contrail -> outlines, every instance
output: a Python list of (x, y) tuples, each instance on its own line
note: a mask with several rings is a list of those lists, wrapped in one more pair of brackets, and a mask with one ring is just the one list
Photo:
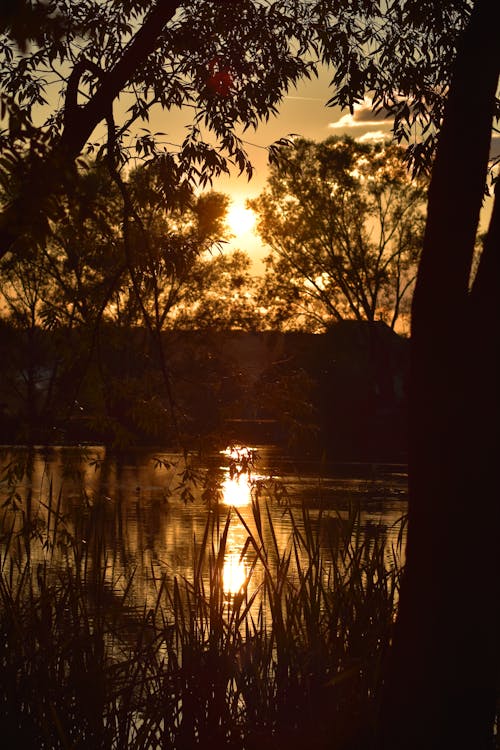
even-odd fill
[(287, 95), (283, 98), (288, 99), (298, 100), (311, 101), (323, 101), (325, 100), (321, 97), (315, 97), (295, 96), (291, 96)]

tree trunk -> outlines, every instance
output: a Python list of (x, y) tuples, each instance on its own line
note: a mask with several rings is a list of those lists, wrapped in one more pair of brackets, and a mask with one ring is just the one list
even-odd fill
[(498, 557), (497, 553), (498, 511), (494, 434), (498, 429), (498, 392), (499, 382), (494, 295), (498, 293), (499, 211), (497, 198), (480, 269), (472, 292), (468, 284), (486, 176), (495, 96), (500, 68), (497, 34), (500, 23), (499, 0), (477, 0), (458, 52), (430, 185), (427, 226), (413, 306), (412, 329), (412, 371), (410, 401), (410, 498), (406, 572), (402, 587), (399, 612), (386, 673), (378, 746), (385, 750), (492, 749), (498, 663)]

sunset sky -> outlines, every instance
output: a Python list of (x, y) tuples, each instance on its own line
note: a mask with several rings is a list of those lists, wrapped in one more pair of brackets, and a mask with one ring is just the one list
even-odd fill
[[(292, 133), (318, 141), (323, 140), (332, 135), (348, 134), (355, 138), (366, 139), (384, 138), (388, 135), (390, 128), (390, 121), (374, 121), (368, 102), (358, 107), (352, 116), (348, 114), (342, 114), (338, 108), (327, 107), (326, 103), (331, 95), (328, 88), (329, 76), (325, 71), (318, 79), (303, 82), (296, 90), (292, 90), (284, 99), (278, 117), (272, 119), (252, 135), (247, 136), (248, 141), (256, 145), (249, 146), (249, 153), (255, 166), (255, 173), (250, 183), (244, 176), (237, 178), (219, 180), (215, 187), (231, 195), (236, 206), (244, 206), (245, 200), (257, 196), (264, 187), (268, 171), (266, 146), (283, 136)], [(268, 254), (268, 249), (262, 247), (262, 243), (256, 232), (251, 229), (236, 237), (230, 242), (230, 247), (239, 248), (247, 251), (255, 262), (255, 269), (259, 270), (261, 260)]]
[[(264, 187), (268, 171), (267, 164), (267, 146), (278, 139), (291, 133), (319, 141), (333, 135), (348, 134), (361, 140), (382, 138), (390, 132), (390, 121), (374, 120), (368, 101), (358, 106), (353, 115), (342, 114), (338, 108), (327, 107), (326, 103), (330, 97), (329, 86), (330, 74), (324, 70), (319, 78), (302, 82), (297, 89), (292, 89), (283, 100), (278, 117), (272, 118), (255, 132), (247, 131), (243, 137), (247, 145), (249, 155), (255, 168), (254, 176), (249, 182), (245, 176), (218, 179), (214, 185), (214, 189), (230, 194), (235, 207), (243, 208), (246, 200), (257, 196)], [(228, 243), (228, 249), (238, 248), (247, 251), (255, 262), (255, 271), (261, 271), (261, 261), (268, 253), (268, 249), (263, 248), (260, 239), (252, 229), (248, 229)], [(159, 113), (151, 120), (150, 127), (165, 132), (169, 141), (182, 140), (186, 121), (182, 113)]]
[[(332, 73), (323, 68), (318, 78), (302, 81), (297, 88), (292, 88), (283, 99), (278, 116), (272, 117), (255, 131), (250, 130), (241, 135), (247, 147), (250, 158), (254, 166), (254, 175), (249, 182), (244, 174), (238, 177), (236, 172), (230, 177), (221, 178), (214, 182), (213, 189), (231, 195), (233, 209), (243, 211), (247, 199), (256, 197), (264, 188), (268, 172), (268, 146), (280, 138), (292, 134), (319, 141), (323, 140), (332, 135), (348, 135), (361, 141), (376, 141), (390, 136), (391, 121), (382, 116), (375, 118), (371, 109), (371, 103), (369, 99), (357, 105), (352, 115), (337, 108), (327, 107), (326, 103), (332, 95), (329, 85)], [(153, 108), (148, 126), (151, 131), (161, 132), (168, 149), (176, 148), (185, 137), (187, 125), (191, 123), (192, 110), (184, 109), (167, 112)], [(237, 234), (226, 245), (227, 250), (240, 249), (248, 252), (254, 263), (253, 272), (260, 274), (264, 269), (262, 262), (269, 252), (253, 229), (246, 226), (244, 219)], [(483, 212), (481, 231), (485, 230), (491, 209), (491, 201), (486, 200)], [(126, 96), (115, 104), (115, 112), (122, 115), (127, 108)], [(500, 151), (500, 137), (496, 136), (494, 142), (496, 154)], [(101, 125), (98, 137), (105, 131), (105, 126)], [(213, 140), (206, 134), (208, 140)]]
[[(259, 127), (256, 132), (248, 131), (242, 136), (247, 144), (249, 155), (255, 168), (254, 176), (249, 182), (245, 175), (223, 178), (214, 183), (214, 189), (227, 193), (232, 197), (234, 208), (243, 209), (246, 200), (257, 196), (264, 187), (268, 171), (267, 160), (268, 156), (267, 147), (276, 140), (291, 133), (318, 141), (323, 140), (332, 135), (348, 135), (361, 141), (376, 141), (390, 136), (391, 121), (382, 117), (375, 118), (371, 109), (371, 103), (369, 99), (357, 105), (352, 115), (337, 108), (327, 107), (326, 103), (332, 95), (329, 85), (331, 74), (324, 68), (319, 77), (302, 83), (285, 96), (278, 115)], [(269, 252), (253, 229), (247, 229), (233, 238), (227, 245), (228, 250), (239, 249), (247, 251), (254, 262), (254, 271), (260, 274), (263, 270), (262, 260)], [(181, 123), (183, 114), (159, 114), (160, 128), (178, 136), (181, 141), (185, 121)], [(480, 231), (486, 230), (491, 208), (491, 200), (487, 199), (483, 208)], [(494, 134), (493, 153), (498, 154), (500, 150), (500, 135)]]

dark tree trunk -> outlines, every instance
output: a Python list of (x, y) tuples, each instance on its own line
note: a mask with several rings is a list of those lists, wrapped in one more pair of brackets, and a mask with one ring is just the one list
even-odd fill
[(469, 280), (480, 209), (485, 185), (495, 96), (500, 68), (498, 41), (500, 6), (499, 0), (477, 0), (458, 52), (430, 187), (426, 234), (413, 306), (412, 331), (412, 377), (410, 397), (410, 499), (406, 573), (402, 587), (399, 614), (388, 664), (380, 725), (379, 746), (387, 750), (491, 749), (498, 668), (498, 481), (496, 473), (499, 375), (495, 297), (499, 291), (500, 214), (497, 197), (480, 266), (472, 291)]

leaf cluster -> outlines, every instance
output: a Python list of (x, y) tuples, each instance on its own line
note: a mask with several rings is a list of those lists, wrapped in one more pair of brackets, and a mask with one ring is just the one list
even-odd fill
[(320, 143), (299, 139), (291, 146), (284, 146), (271, 168), (266, 190), (250, 204), (259, 216), (258, 231), (271, 250), (267, 260), (267, 270), (262, 302), (269, 308), (276, 324), (282, 325), (287, 321), (294, 327), (303, 326), (307, 319), (312, 330), (323, 330), (330, 322), (350, 318), (372, 321), (380, 317), (394, 327), (413, 284), (422, 239), (425, 180), (410, 180), (403, 161), (402, 149), (390, 144), (362, 144), (348, 138), (332, 137)]
[[(320, 64), (332, 69), (330, 104), (351, 110), (368, 95), (376, 112), (382, 111), (392, 118), (395, 140), (410, 144), (407, 157), (413, 169), (429, 168), (442, 118), (443, 104), (459, 39), (469, 17), (472, 4), (470, 0), (424, 3), (406, 0), (381, 3), (370, 0), (323, 0), (308, 2), (275, 0), (267, 3), (246, 0), (230, 3), (200, 0), (190, 3), (168, 3), (155, 31), (147, 27), (157, 10), (151, 3), (81, 0), (74, 4), (59, 0), (33, 4), (11, 0), (3, 17), (0, 44), (5, 60), (0, 76), (0, 96), (12, 122), (1, 134), (2, 145), (28, 144), (34, 128), (43, 130), (56, 139), (64, 135), (64, 125), (87, 117), (88, 106), (105, 87), (107, 79), (126, 61), (126, 72), (107, 98), (93, 125), (107, 118), (114, 98), (121, 93), (129, 109), (108, 137), (124, 159), (137, 154), (151, 159), (164, 152), (174, 157), (184, 176), (204, 183), (233, 166), (250, 177), (253, 169), (238, 129), (245, 131), (276, 114), (283, 97), (300, 80), (316, 74)], [(163, 134), (147, 131), (147, 124), (154, 107), (169, 112), (180, 109), (192, 113), (187, 122), (187, 136), (180, 144), (167, 144)], [(222, 95), (208, 85), (214, 66), (231, 78), (230, 90)], [(136, 39), (148, 29), (148, 46), (141, 48)], [(38, 18), (36, 34), (29, 31), (34, 18)], [(134, 45), (134, 58), (127, 60), (128, 49)], [(19, 50), (21, 35), (22, 26), (26, 45)]]

